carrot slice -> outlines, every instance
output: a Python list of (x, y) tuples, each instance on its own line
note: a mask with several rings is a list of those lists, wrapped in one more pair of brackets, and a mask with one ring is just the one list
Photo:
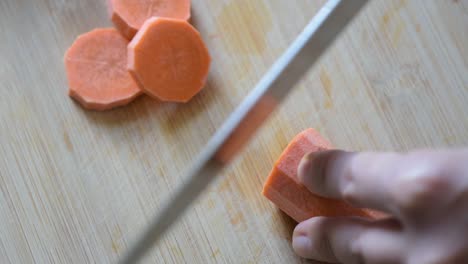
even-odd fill
[(327, 150), (332, 148), (331, 144), (313, 129), (307, 129), (296, 136), (289, 144), (276, 162), (264, 186), (262, 194), (270, 200), (283, 211), (297, 222), (301, 222), (315, 216), (327, 216), (331, 217), (342, 216), (356, 216), (372, 218), (379, 218), (383, 216), (381, 213), (372, 211), (365, 209), (356, 208), (343, 201), (321, 197), (312, 193), (304, 186), (299, 183), (297, 171), (300, 161), (305, 154), (312, 152)]
[(194, 96), (204, 87), (209, 70), (211, 59), (207, 49), (199, 33), (186, 21), (155, 17), (148, 19), (128, 46), (128, 69), (143, 91), (149, 95), (163, 101), (180, 102), (186, 102)]
[(126, 69), (127, 57), (127, 48), (128, 40), (121, 36), (117, 30), (110, 28), (108, 29), (96, 29), (80, 36), (76, 40), (65, 54), (65, 62), (67, 75), (69, 83), (69, 95), (81, 103), (84, 108), (95, 110), (106, 110), (127, 104), (136, 98), (142, 92)]
[(157, 17), (164, 17), (184, 20), (188, 20), (190, 17), (191, 0), (107, 0), (110, 18), (116, 27), (123, 35), (129, 39), (132, 39), (138, 30), (139, 30), (146, 20), (154, 16)]

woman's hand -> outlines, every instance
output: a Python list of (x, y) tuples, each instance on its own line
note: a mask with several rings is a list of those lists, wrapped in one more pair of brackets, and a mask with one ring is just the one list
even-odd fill
[(316, 217), (303, 222), (296, 227), (293, 237), (293, 248), (301, 257), (334, 263), (412, 263), (416, 264), (437, 263), (468, 263), (468, 149), (448, 151), (423, 151), (406, 154), (388, 153), (352, 153), (336, 150), (307, 155), (302, 161), (299, 167), (299, 176), (303, 184), (311, 191), (321, 196), (342, 199), (357, 207), (376, 209), (392, 215), (387, 219), (374, 221), (358, 218), (336, 218)]

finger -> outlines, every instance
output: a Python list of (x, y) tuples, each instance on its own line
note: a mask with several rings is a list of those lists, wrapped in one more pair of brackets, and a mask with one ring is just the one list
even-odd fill
[(395, 214), (399, 214), (401, 210), (427, 209), (426, 207), (434, 208), (437, 204), (441, 206), (446, 204), (451, 199), (449, 195), (443, 195), (451, 192), (455, 187), (451, 178), (444, 174), (445, 168), (457, 158), (462, 159), (460, 152), (416, 152), (407, 154), (389, 153), (354, 153), (335, 150), (307, 155), (301, 162), (298, 171), (299, 178), (306, 187), (313, 192), (326, 197), (343, 199), (358, 207), (366, 207), (388, 212)]
[(299, 166), (298, 172), (299, 178), (304, 185), (310, 190), (315, 193), (326, 197), (346, 200), (356, 206), (371, 208), (388, 212), (393, 212), (388, 208), (390, 197), (388, 187), (388, 183), (383, 180), (395, 174), (396, 169), (394, 165), (397, 159), (395, 154), (372, 154), (364, 153), (360, 154), (336, 150), (312, 153), (304, 157)]
[(302, 257), (315, 260), (334, 263), (402, 263), (404, 252), (403, 238), (400, 227), (394, 221), (370, 222), (366, 220), (358, 218), (337, 218), (315, 217), (299, 224), (294, 231), (293, 238), (293, 247), (296, 253)]

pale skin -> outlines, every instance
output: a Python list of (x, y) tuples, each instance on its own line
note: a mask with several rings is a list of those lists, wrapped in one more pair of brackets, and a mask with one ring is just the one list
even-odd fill
[(373, 221), (360, 218), (347, 217), (337, 218), (315, 217), (301, 223), (295, 228), (293, 236), (293, 247), (296, 253), (302, 257), (330, 263), (396, 264), (401, 263), (417, 264), (468, 263), (468, 149), (436, 151), (421, 151), (402, 154), (396, 153), (353, 153), (336, 150), (306, 155), (299, 166), (299, 179), (311, 191), (321, 196), (342, 199), (357, 207), (369, 208), (388, 213), (388, 218)]

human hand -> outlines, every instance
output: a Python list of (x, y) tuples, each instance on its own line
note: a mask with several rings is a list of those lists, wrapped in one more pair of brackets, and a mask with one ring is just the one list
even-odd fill
[(315, 217), (301, 223), (295, 229), (293, 237), (293, 247), (297, 254), (305, 258), (334, 263), (413, 263), (417, 264), (454, 263), (468, 263), (468, 149), (447, 151), (422, 151), (405, 154), (391, 153), (352, 153), (336, 150), (310, 154), (303, 159), (299, 167), (299, 178), (309, 190), (321, 196), (342, 199), (357, 207), (376, 209), (392, 215), (387, 219), (375, 220), (349, 217), (337, 218)]

